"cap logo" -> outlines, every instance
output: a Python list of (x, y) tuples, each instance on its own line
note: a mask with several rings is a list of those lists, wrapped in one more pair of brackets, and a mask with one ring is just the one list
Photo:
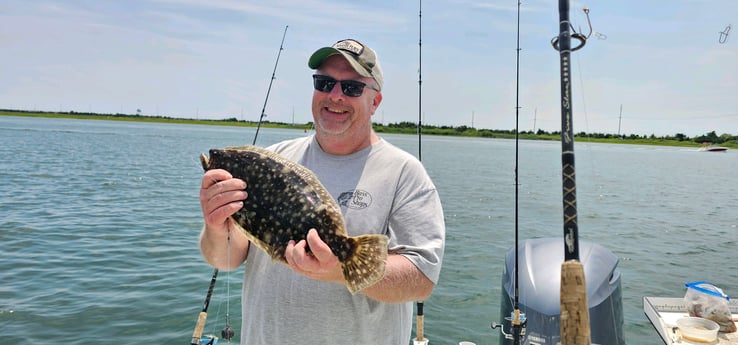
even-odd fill
[(363, 51), (364, 47), (359, 43), (353, 40), (345, 40), (337, 42), (333, 47), (333, 48), (342, 50), (350, 52), (358, 56), (359, 54), (360, 56)]

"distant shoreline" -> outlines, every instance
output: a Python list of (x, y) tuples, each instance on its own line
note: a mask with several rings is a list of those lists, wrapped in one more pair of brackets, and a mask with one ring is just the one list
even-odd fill
[[(238, 120), (234, 118), (220, 120), (202, 119), (188, 119), (157, 116), (121, 114), (105, 114), (70, 112), (47, 112), (12, 110), (0, 110), (0, 116), (14, 116), (71, 119), (104, 120), (136, 122), (166, 123), (251, 127), (258, 127), (258, 122)], [(619, 138), (613, 135), (591, 134), (581, 134), (574, 135), (577, 142), (597, 142), (602, 143), (692, 147), (699, 148), (703, 140), (695, 141), (703, 138), (669, 137), (646, 137), (630, 136)], [(470, 128), (465, 126), (457, 127), (447, 127), (423, 126), (422, 135), (451, 136), (514, 139), (515, 135), (514, 130), (494, 130)], [(417, 135), (417, 124), (404, 122), (399, 124), (374, 124), (375, 131), (379, 133), (385, 133)], [(552, 133), (527, 131), (519, 133), (519, 138), (525, 140), (540, 140), (557, 141), (561, 140), (559, 132)], [(296, 124), (262, 121), (261, 126), (265, 128), (312, 129), (312, 122)], [(716, 144), (738, 150), (738, 137), (734, 136), (725, 141)]]

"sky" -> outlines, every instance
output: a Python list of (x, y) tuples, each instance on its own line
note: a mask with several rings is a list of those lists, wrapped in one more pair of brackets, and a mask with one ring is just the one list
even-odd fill
[[(0, 109), (140, 114), (182, 118), (258, 120), (263, 108), (269, 122), (311, 122), (312, 72), (307, 66), (308, 57), (317, 49), (345, 38), (355, 38), (377, 51), (384, 73), (383, 101), (373, 118), (376, 123), (418, 122), (438, 126), (467, 126), (482, 129), (515, 129), (517, 98), (519, 130), (561, 131), (559, 54), (549, 41), (559, 34), (558, 1), (540, 0), (520, 1), (519, 73), (516, 77), (518, 1), (448, 0), (444, 1), (370, 0), (139, 0), (117, 1), (87, 0), (3, 0), (0, 4)], [(590, 33), (583, 7), (588, 7), (593, 30), (584, 47), (572, 53), (572, 94), (574, 132), (668, 136), (682, 133), (691, 137), (710, 133), (738, 135), (738, 0), (614, 0), (572, 1), (570, 17), (577, 32)]]

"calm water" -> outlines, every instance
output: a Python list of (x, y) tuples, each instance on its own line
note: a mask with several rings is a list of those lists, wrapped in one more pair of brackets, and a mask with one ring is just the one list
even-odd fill
[[(20, 118), (0, 116), (0, 239), (3, 254), (0, 260), (0, 335), (9, 344), (101, 344), (117, 342), (157, 344), (188, 344), (213, 271), (199, 256), (197, 238), (202, 223), (198, 200), (201, 171), (198, 155), (214, 147), (252, 143), (255, 129), (97, 121)], [(735, 251), (738, 247), (738, 152), (704, 153), (682, 148), (577, 143), (576, 147), (577, 187), (580, 239), (602, 244), (620, 258), (619, 269), (622, 274), (626, 343), (658, 345), (661, 341), (642, 312), (642, 296), (683, 296), (686, 281), (707, 280), (738, 297)], [(497, 333), (488, 326), (499, 318), (500, 280), (505, 252), (512, 246), (514, 229), (514, 141), (423, 136), (422, 159), (441, 193), (447, 220), (447, 251), (440, 283), (426, 305), (426, 335), (433, 344), (455, 344), (463, 340), (497, 345)], [(562, 232), (560, 144), (556, 142), (520, 142), (520, 238), (560, 236)], [(219, 334), (228, 320), (238, 330), (240, 323), (240, 292), (241, 271), (222, 272), (209, 308), (207, 332)], [(265, 145), (304, 134), (300, 131), (261, 129), (257, 144)], [(415, 154), (419, 150), (416, 136), (384, 135), (387, 140)]]

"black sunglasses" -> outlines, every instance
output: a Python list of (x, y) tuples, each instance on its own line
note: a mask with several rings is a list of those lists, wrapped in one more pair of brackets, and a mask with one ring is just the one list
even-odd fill
[(314, 86), (315, 90), (328, 93), (332, 91), (336, 83), (340, 83), (343, 94), (349, 97), (358, 97), (362, 95), (365, 86), (376, 91), (380, 91), (378, 89), (356, 80), (337, 80), (329, 76), (315, 74), (313, 76)]

